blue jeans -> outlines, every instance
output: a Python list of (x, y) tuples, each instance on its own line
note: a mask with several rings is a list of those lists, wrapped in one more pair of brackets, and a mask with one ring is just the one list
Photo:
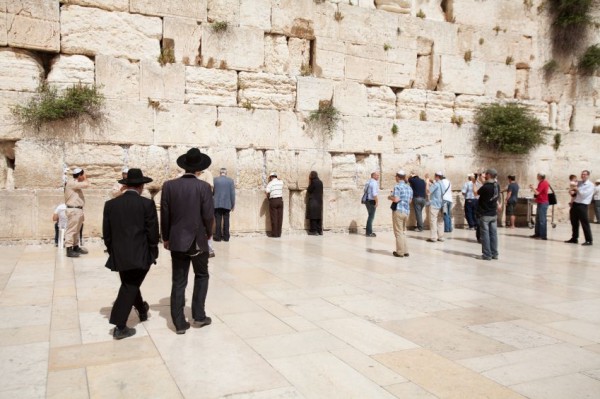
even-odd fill
[(482, 246), (482, 253), (483, 257), (488, 258), (497, 257), (498, 255), (497, 221), (497, 216), (482, 216), (479, 220), (480, 235)]
[(375, 215), (376, 209), (374, 200), (367, 200), (366, 205), (365, 203), (368, 213), (368, 217), (366, 225), (366, 234), (369, 235), (373, 233), (373, 227), (372, 229), (373, 222)]
[(475, 213), (477, 206), (477, 200), (475, 199), (467, 199), (466, 198), (464, 207), (465, 215), (469, 228), (473, 228), (477, 225)]
[(415, 217), (417, 225), (417, 229), (422, 230), (423, 230), (423, 208), (425, 207), (426, 203), (426, 199), (422, 197), (417, 197), (413, 199), (413, 205), (415, 213)]
[(444, 224), (444, 232), (452, 232), (452, 216), (451, 212), (452, 206), (452, 202), (444, 201), (443, 200)]
[(541, 238), (546, 239), (547, 237), (547, 211), (550, 203), (538, 203), (537, 205), (535, 221), (535, 228), (534, 235)]

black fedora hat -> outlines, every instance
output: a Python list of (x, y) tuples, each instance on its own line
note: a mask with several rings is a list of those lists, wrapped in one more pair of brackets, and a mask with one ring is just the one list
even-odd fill
[(148, 183), (154, 180), (150, 178), (143, 175), (141, 169), (133, 168), (128, 170), (127, 174), (127, 178), (125, 179), (118, 180), (118, 183), (123, 184), (129, 186), (134, 186), (143, 184)]
[(187, 171), (201, 171), (206, 169), (210, 166), (211, 162), (211, 158), (207, 155), (200, 152), (199, 148), (191, 148), (187, 153), (182, 155), (178, 157), (177, 161), (177, 165), (183, 169)]

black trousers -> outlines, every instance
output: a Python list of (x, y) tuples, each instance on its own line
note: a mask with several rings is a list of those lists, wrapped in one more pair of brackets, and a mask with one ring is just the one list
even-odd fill
[(322, 234), (322, 219), (310, 219), (310, 232)]
[(111, 311), (109, 322), (119, 327), (124, 327), (126, 323), (132, 308), (132, 306), (142, 312), (145, 310), (141, 293), (140, 288), (149, 270), (137, 269), (118, 272), (122, 283), (121, 284), (118, 294)]
[(172, 263), (172, 286), (170, 302), (171, 312), (171, 316), (176, 329), (182, 329), (186, 321), (184, 313), (185, 299), (185, 292), (188, 282), (188, 276), (191, 262), (194, 273), (194, 286), (191, 307), (193, 320), (202, 320), (206, 317), (205, 306), (209, 282), (208, 263), (208, 252), (204, 252), (192, 257), (185, 253), (172, 251), (171, 253)]
[(215, 234), (213, 238), (216, 241), (223, 240), (228, 241), (230, 237), (230, 232), (229, 230), (230, 226), (229, 222), (230, 218), (230, 210), (223, 208), (216, 208), (215, 213), (216, 225)]
[(572, 239), (578, 240), (579, 236), (579, 225), (581, 224), (586, 242), (592, 242), (593, 239), (588, 216), (588, 209), (589, 205), (584, 204), (580, 203), (573, 203), (570, 212), (570, 216), (572, 228)]
[(283, 208), (284, 206), (282, 198), (275, 198), (269, 200), (269, 207), (271, 226), (271, 231), (272, 237), (281, 237), (283, 218)]

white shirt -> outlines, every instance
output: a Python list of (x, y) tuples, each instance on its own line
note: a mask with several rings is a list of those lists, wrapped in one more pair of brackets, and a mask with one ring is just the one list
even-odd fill
[(594, 186), (592, 182), (588, 179), (587, 181), (578, 181), (578, 189), (577, 194), (574, 200), (574, 203), (577, 203), (589, 205), (591, 202), (594, 192)]
[(593, 197), (594, 200), (600, 200), (600, 185), (596, 185), (594, 188), (594, 192)]
[(475, 199), (474, 189), (473, 187), (473, 183), (472, 181), (468, 181), (466, 182), (465, 182), (462, 189), (462, 193), (465, 195), (465, 199)]
[(452, 191), (451, 183), (448, 179), (444, 178), (445, 179), (441, 180), (442, 190), (443, 196), (443, 200), (449, 202), (453, 202)]
[(67, 225), (67, 221), (66, 210), (67, 208), (65, 203), (58, 205), (53, 213), (58, 215), (58, 221), (57, 221), (59, 229), (66, 229)]
[(266, 188), (265, 192), (269, 194), (269, 199), (280, 198), (282, 198), (283, 190), (283, 181), (280, 180), (276, 178), (275, 178), (269, 182), (266, 187)]

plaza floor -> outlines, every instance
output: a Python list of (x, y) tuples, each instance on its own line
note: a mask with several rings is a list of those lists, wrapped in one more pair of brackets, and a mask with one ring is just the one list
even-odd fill
[[(500, 260), (484, 261), (473, 258), (481, 253), (473, 232), (458, 229), (448, 235), (445, 242), (427, 243), (428, 232), (408, 232), (410, 258), (393, 258), (393, 232), (379, 232), (377, 237), (327, 233), (322, 237), (291, 235), (276, 239), (261, 237), (233, 237), (229, 243), (215, 242), (216, 257), (210, 260), (211, 279), (206, 309), (214, 324), (176, 336), (169, 317), (170, 255), (162, 250), (159, 264), (151, 269), (141, 291), (151, 307), (149, 320), (141, 324), (133, 311), (128, 324), (138, 329), (136, 336), (115, 342), (107, 318), (118, 289), (118, 276), (103, 267), (106, 257), (100, 244), (89, 245), (89, 255), (75, 259), (67, 258), (51, 245), (0, 246), (0, 398), (230, 398), (234, 399), (315, 398), (600, 398), (600, 240), (591, 248), (561, 242), (569, 237), (568, 225), (561, 225), (549, 232), (549, 241), (529, 240), (530, 229), (500, 229)], [(595, 236), (600, 236), (600, 225), (592, 225)]]

